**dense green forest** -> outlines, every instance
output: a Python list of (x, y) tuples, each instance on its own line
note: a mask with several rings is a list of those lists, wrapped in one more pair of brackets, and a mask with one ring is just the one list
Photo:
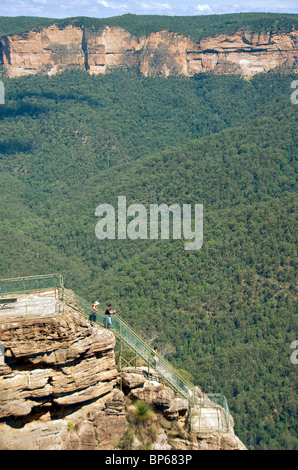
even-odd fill
[[(6, 104), (0, 107), (1, 241), (0, 278), (59, 271), (64, 276), (65, 285), (91, 301), (98, 299), (103, 310), (109, 301), (125, 319), (146, 338), (154, 337), (161, 350), (167, 346), (168, 358), (177, 368), (186, 370), (205, 392), (221, 392), (226, 395), (235, 423), (235, 432), (250, 449), (297, 449), (296, 410), (297, 367), (290, 362), (291, 344), (297, 337), (295, 274), (296, 259), (296, 203), (297, 107), (290, 102), (292, 76), (271, 73), (259, 75), (248, 81), (236, 76), (201, 75), (194, 78), (152, 78), (126, 72), (116, 72), (103, 76), (91, 76), (84, 72), (73, 71), (50, 77), (38, 76), (5, 79)], [(95, 208), (102, 203), (117, 205), (118, 195), (126, 195), (128, 204), (204, 204), (204, 244), (199, 251), (185, 251), (182, 240), (98, 240), (95, 235)]]
[(209, 36), (215, 36), (221, 34), (233, 34), (239, 30), (249, 31), (255, 33), (279, 31), (290, 32), (294, 29), (298, 30), (298, 20), (296, 14), (254, 13), (234, 13), (236, 14), (181, 16), (141, 15), (127, 14), (110, 18), (100, 18), (78, 17), (62, 19), (56, 19), (32, 17), (0, 17), (0, 37), (6, 35), (25, 32), (34, 28), (38, 29), (54, 23), (58, 26), (61, 27), (71, 24), (84, 27), (97, 29), (107, 26), (121, 27), (138, 37), (159, 31), (166, 30), (188, 36), (194, 39), (199, 40)]

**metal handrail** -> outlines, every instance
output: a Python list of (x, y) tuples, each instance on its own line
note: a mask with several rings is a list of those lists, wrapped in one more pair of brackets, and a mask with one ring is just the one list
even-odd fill
[(62, 278), (62, 275), (61, 275), (57, 273), (53, 273), (51, 274), (37, 275), (25, 276), (21, 277), (13, 278), (0, 279), (0, 282), (8, 281), (12, 282), (17, 281), (23, 280), (21, 281), (27, 280), (38, 279), (54, 277)]
[[(158, 365), (153, 367), (160, 376), (179, 394), (187, 399), (189, 403), (190, 423), (192, 425), (193, 406), (201, 403), (202, 406), (209, 406), (224, 410), (226, 421), (225, 429), (229, 432), (230, 426), (230, 418), (228, 405), (225, 395), (213, 393), (202, 394), (199, 390), (199, 396), (196, 400), (196, 387), (179, 374), (170, 363), (157, 353), (157, 356), (162, 366)], [(116, 314), (112, 314), (112, 320), (113, 330), (114, 334), (122, 340), (135, 352), (144, 360), (149, 364), (150, 356), (151, 346), (121, 318)], [(90, 319), (92, 312), (92, 306), (90, 302), (73, 293), (75, 301), (80, 304), (78, 310)], [(97, 318), (96, 323), (103, 327), (106, 327), (106, 314), (99, 312), (96, 315)], [(138, 343), (146, 349), (139, 348), (137, 342)], [(72, 307), (74, 307), (71, 302), (66, 302)], [(135, 341), (130, 341), (132, 337)], [(128, 337), (127, 332), (129, 333), (130, 337)], [(200, 432), (206, 432), (202, 430)]]
[[(152, 347), (141, 338), (141, 336), (136, 332), (121, 318), (117, 314), (113, 314), (113, 326), (114, 324), (113, 332), (119, 337), (144, 360), (148, 363), (151, 359), (152, 355)], [(188, 381), (180, 374), (175, 369), (169, 362), (164, 359), (161, 355), (157, 354), (158, 364), (154, 367), (164, 380), (181, 395), (190, 401), (192, 407), (194, 402), (195, 386)], [(89, 319), (92, 312), (92, 305), (86, 300), (74, 293), (74, 298), (80, 305), (82, 311)], [(98, 312), (97, 315), (97, 321), (101, 326), (105, 326), (106, 322), (106, 318), (105, 314)], [(139, 347), (138, 343), (143, 346), (143, 349)], [(72, 302), (67, 301), (68, 305)]]

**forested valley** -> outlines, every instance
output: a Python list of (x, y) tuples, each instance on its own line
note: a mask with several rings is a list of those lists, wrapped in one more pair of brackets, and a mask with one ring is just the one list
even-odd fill
[[(102, 76), (93, 76), (81, 71), (70, 71), (54, 76), (38, 76), (4, 79), (6, 103), (0, 107), (1, 232), (0, 278), (60, 272), (66, 286), (91, 301), (98, 300), (103, 311), (109, 301), (130, 325), (148, 339), (154, 338), (159, 347), (167, 352), (167, 358), (206, 392), (222, 392), (226, 397), (235, 422), (235, 432), (249, 449), (297, 449), (296, 418), (297, 366), (291, 363), (291, 344), (297, 337), (296, 292), (296, 237), (297, 185), (296, 178), (297, 132), (297, 106), (291, 103), (291, 83), (296, 76), (276, 73), (261, 74), (248, 81), (236, 76), (199, 75), (193, 78), (150, 78), (127, 72), (115, 72)], [(204, 204), (204, 241), (201, 250), (186, 252), (182, 240), (99, 240), (95, 235), (95, 209), (99, 204), (107, 203), (117, 207), (117, 197), (127, 196), (127, 204)]]

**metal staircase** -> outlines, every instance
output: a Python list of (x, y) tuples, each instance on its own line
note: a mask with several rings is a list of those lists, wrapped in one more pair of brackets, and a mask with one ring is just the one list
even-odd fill
[[(152, 365), (153, 353), (152, 347), (147, 343), (121, 318), (116, 314), (112, 314), (112, 330), (116, 337), (120, 339), (141, 358), (148, 364)], [(189, 382), (177, 372), (169, 362), (165, 360), (162, 356), (157, 354), (158, 361), (154, 368), (155, 370), (162, 378), (166, 382), (181, 396), (194, 404), (195, 396), (195, 386)], [(82, 313), (90, 320), (92, 313), (92, 305), (82, 298), (76, 295), (74, 296), (75, 302), (66, 302), (70, 305)], [(102, 313), (97, 313), (96, 323), (100, 326), (106, 328), (106, 316)]]

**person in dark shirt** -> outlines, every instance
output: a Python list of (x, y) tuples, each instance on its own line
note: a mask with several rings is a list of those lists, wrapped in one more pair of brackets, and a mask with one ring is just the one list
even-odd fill
[(111, 327), (111, 314), (117, 313), (116, 312), (116, 310), (112, 310), (112, 306), (110, 303), (107, 307), (106, 312), (105, 310), (105, 314), (107, 317), (107, 325), (110, 330)]

